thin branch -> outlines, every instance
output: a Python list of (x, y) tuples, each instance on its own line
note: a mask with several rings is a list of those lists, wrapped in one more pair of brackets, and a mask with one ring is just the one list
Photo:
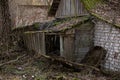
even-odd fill
[(24, 57), (26, 54), (23, 55), (18, 57), (14, 60), (11, 60), (7, 62), (3, 63), (0, 64), (0, 67), (7, 64), (13, 63)]

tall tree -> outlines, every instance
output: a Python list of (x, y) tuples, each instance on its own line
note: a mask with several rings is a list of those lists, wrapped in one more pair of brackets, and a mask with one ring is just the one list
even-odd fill
[(9, 39), (9, 35), (11, 30), (11, 21), (10, 17), (9, 4), (9, 0), (0, 0), (0, 8), (1, 12), (0, 10), (1, 14), (2, 22), (2, 26), (0, 26), (1, 28), (1, 34), (0, 35), (2, 41), (3, 39), (5, 43), (7, 40), (7, 43)]

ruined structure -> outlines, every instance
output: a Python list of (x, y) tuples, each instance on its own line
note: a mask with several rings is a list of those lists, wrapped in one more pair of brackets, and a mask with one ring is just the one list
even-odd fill
[[(39, 31), (30, 31), (25, 33), (25, 37), (27, 41), (26, 42), (29, 49), (33, 49), (34, 50), (38, 53), (52, 55), (58, 55), (63, 57), (69, 60), (77, 62), (80, 62), (84, 57), (89, 50), (89, 49), (93, 47), (93, 35), (94, 29), (93, 31), (94, 25), (89, 19), (89, 17), (79, 17), (77, 18), (72, 18), (65, 20), (63, 18), (64, 22), (56, 22), (59, 24), (52, 26), (44, 26), (44, 29), (42, 29)], [(30, 42), (31, 44), (31, 45), (29, 44)], [(34, 36), (34, 40), (33, 38)]]
[[(94, 26), (92, 22), (90, 21), (90, 17), (89, 17), (87, 12), (84, 8), (83, 4), (78, 0), (73, 1), (71, 0), (57, 0), (59, 1), (54, 0), (52, 5), (48, 13), (50, 13), (47, 15), (54, 16), (55, 16), (56, 20), (58, 20), (58, 22), (54, 22), (52, 23), (57, 25), (48, 26), (52, 24), (50, 24), (47, 26), (42, 26), (45, 28), (38, 30), (40, 31), (26, 32), (26, 36), (29, 37), (31, 36), (31, 38), (34, 37), (34, 40), (29, 40), (32, 46), (30, 47), (29, 43), (27, 43), (30, 50), (31, 49), (32, 49), (39, 53), (48, 54), (57, 54), (69, 60), (79, 62), (81, 61), (89, 50), (89, 49), (93, 47), (93, 38)], [(37, 35), (39, 35), (37, 34), (42, 35), (40, 40), (39, 41)], [(60, 2), (59, 3), (60, 4), (55, 7), (52, 7), (56, 5), (54, 4), (59, 4), (56, 2)], [(38, 43), (40, 48), (38, 48), (38, 45), (34, 45)], [(59, 22), (62, 19), (65, 21)], [(38, 27), (42, 27), (40, 24)], [(28, 37), (27, 41), (29, 39)], [(35, 44), (34, 43), (35, 41)]]
[[(120, 33), (119, 24), (119, 18), (118, 9), (114, 9), (114, 7), (101, 0), (91, 0), (93, 1), (87, 0), (81, 0), (81, 3), (79, 0), (75, 0), (75, 5), (72, 4), (73, 1), (71, 0), (61, 0), (59, 4), (58, 8), (54, 8), (52, 7), (49, 12), (50, 16), (55, 16), (57, 18), (64, 18), (76, 16), (85, 16), (89, 15), (86, 11), (84, 7), (85, 6), (86, 8), (89, 12), (91, 14), (94, 16), (94, 19), (92, 20), (95, 24), (95, 28), (93, 28), (94, 32), (93, 37), (94, 35), (93, 43), (94, 41), (94, 46), (100, 46), (106, 50), (107, 52), (106, 59), (104, 64), (101, 64), (107, 69), (109, 69), (115, 71), (119, 71), (120, 69), (119, 64), (120, 66), (119, 59), (120, 48), (119, 37)], [(78, 59), (82, 56), (78, 55)], [(79, 37), (76, 38), (80, 38), (80, 35)], [(81, 49), (78, 50), (82, 51)], [(66, 57), (68, 56), (67, 54)], [(82, 5), (84, 4), (84, 6)]]
[[(85, 54), (92, 46), (92, 45), (97, 46), (100, 46), (106, 50), (107, 50), (107, 53), (105, 62), (106, 63), (102, 65), (107, 69), (109, 69), (115, 71), (119, 71), (120, 69), (120, 59), (119, 61), (120, 55), (120, 40), (119, 42), (120, 36), (120, 28), (119, 30), (120, 25), (120, 21), (119, 8), (117, 9), (118, 6), (110, 6), (112, 4), (106, 2), (102, 0), (73, 0), (53, 0), (53, 4), (52, 4), (50, 9), (48, 13), (48, 5), (46, 5), (46, 2), (41, 4), (35, 2), (36, 0), (27, 1), (27, 0), (22, 1), (18, 0), (9, 0), (10, 11), (13, 28), (23, 27), (38, 22), (43, 22), (52, 21), (51, 17), (55, 17), (57, 19), (64, 19), (69, 18), (73, 20), (75, 17), (79, 17), (81, 19), (77, 19), (79, 20), (83, 19), (80, 16), (84, 17), (89, 16), (89, 13), (92, 14), (92, 18), (94, 17), (94, 19), (89, 18), (87, 19), (92, 23), (92, 27), (88, 27), (88, 25), (86, 26), (87, 22), (80, 24), (78, 24), (82, 22), (80, 21), (76, 24), (80, 27), (78, 28), (72, 26), (76, 26), (73, 22), (70, 26), (69, 24), (63, 25), (65, 24), (64, 22), (52, 27), (47, 26), (47, 28), (43, 29), (40, 28), (41, 24), (37, 25), (38, 29), (38, 31), (32, 31), (25, 32), (24, 38), (27, 46), (30, 50), (33, 50), (39, 53), (44, 54), (51, 52), (53, 50), (46, 51), (49, 45), (48, 46), (46, 42), (50, 42), (49, 38), (47, 37), (54, 38), (54, 40), (56, 35), (57, 35), (56, 39), (59, 41), (55, 44), (59, 45), (58, 48), (60, 55), (68, 59), (69, 58), (75, 58), (71, 60), (77, 59), (74, 61), (78, 61), (78, 62), (82, 59)], [(110, 1), (115, 5), (116, 5), (116, 2), (111, 1), (113, 0), (107, 0)], [(93, 44), (91, 45), (83, 45), (85, 43), (89, 44)], [(75, 50), (73, 46), (78, 46)], [(50, 16), (48, 18), (47, 14), (48, 15)], [(93, 25), (93, 21), (94, 23), (94, 28)], [(63, 36), (65, 37), (63, 39), (62, 35)], [(0, 24), (1, 26), (1, 22), (0, 20)], [(63, 31), (64, 29), (65, 27), (65, 31)], [(90, 38), (93, 37), (94, 35), (94, 38)], [(72, 55), (68, 54), (71, 53)], [(32, 26), (35, 27), (37, 26)], [(82, 44), (82, 49), (81, 47)]]

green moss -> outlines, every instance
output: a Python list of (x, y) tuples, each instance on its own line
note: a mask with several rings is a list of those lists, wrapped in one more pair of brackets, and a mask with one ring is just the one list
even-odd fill
[(85, 6), (88, 10), (92, 9), (96, 7), (96, 5), (100, 4), (104, 1), (102, 0), (81, 0)]
[(32, 27), (36, 29), (39, 28), (40, 24), (39, 23), (35, 23), (31, 26), (34, 26)]
[(57, 22), (59, 21), (55, 22), (54, 21), (53, 26), (56, 26), (62, 23), (63, 22)]
[[(70, 29), (72, 29), (76, 27), (80, 27), (81, 25), (87, 23), (85, 22), (89, 22), (88, 21), (90, 17), (91, 16), (83, 16), (85, 17), (81, 17), (81, 21), (77, 24), (71, 26), (67, 28), (61, 30), (61, 32), (64, 32)], [(74, 17), (74, 19), (75, 19), (75, 18)]]

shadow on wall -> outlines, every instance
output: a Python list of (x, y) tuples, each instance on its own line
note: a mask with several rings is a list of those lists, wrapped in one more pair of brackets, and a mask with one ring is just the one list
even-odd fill
[(105, 63), (105, 60), (107, 52), (103, 47), (99, 46), (96, 46), (91, 49), (89, 51), (85, 56), (83, 60), (81, 62), (88, 65), (97, 67), (101, 68), (99, 67), (103, 67), (104, 66), (100, 66)]

